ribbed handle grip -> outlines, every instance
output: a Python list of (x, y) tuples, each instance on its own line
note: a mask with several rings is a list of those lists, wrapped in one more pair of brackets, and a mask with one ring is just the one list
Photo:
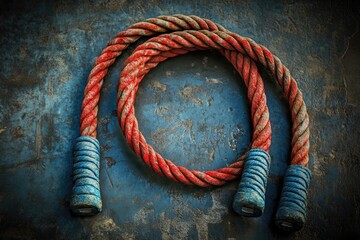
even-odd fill
[(267, 177), (269, 172), (270, 160), (270, 155), (265, 151), (261, 149), (251, 149), (247, 154), (245, 158), (245, 163), (244, 168), (239, 185), (238, 190), (234, 198), (233, 207), (234, 211), (243, 216), (253, 217), (257, 217), (262, 215), (265, 205), (265, 194), (267, 182)]
[(298, 230), (302, 228), (304, 224), (306, 219), (307, 197), (307, 193), (311, 176), (310, 171), (308, 168), (298, 165), (292, 165), (288, 167), (288, 168), (284, 178), (284, 183), (280, 201), (278, 209), (276, 215), (276, 225), (280, 228), (289, 231), (294, 231)]
[(86, 216), (92, 216), (102, 211), (102, 204), (100, 192), (99, 179), (100, 155), (100, 148), (98, 140), (89, 136), (81, 136), (76, 141), (74, 149), (73, 179), (74, 183), (70, 205), (72, 212), (77, 215)]

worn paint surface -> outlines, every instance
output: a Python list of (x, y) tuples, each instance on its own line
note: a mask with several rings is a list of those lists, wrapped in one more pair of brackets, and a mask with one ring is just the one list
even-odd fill
[[(310, 3), (306, 1), (224, 1), (218, 2), (190, 1), (186, 4), (175, 1), (118, 1), (95, 1), (75, 4), (70, 1), (32, 1), (1, 3), (0, 38), (0, 231), (2, 238), (34, 239), (39, 238), (147, 239), (151, 238), (174, 239), (184, 238), (203, 239), (269, 239), (288, 238), (292, 239), (335, 238), (360, 234), (360, 194), (359, 183), (360, 133), (358, 122), (360, 115), (360, 69), (359, 5), (339, 1)], [(78, 135), (81, 98), (92, 63), (109, 40), (131, 23), (150, 17), (177, 13), (193, 14), (208, 18), (243, 36), (247, 36), (266, 46), (284, 62), (298, 81), (308, 107), (311, 123), (311, 167), (313, 176), (309, 191), (308, 218), (303, 230), (287, 236), (276, 230), (273, 220), (280, 193), (280, 185), (289, 159), (290, 137), (289, 112), (285, 101), (275, 83), (263, 72), (273, 130), (273, 142), (270, 152), (272, 160), (267, 190), (265, 212), (261, 218), (249, 219), (237, 216), (230, 207), (238, 185), (236, 181), (220, 188), (202, 189), (176, 184), (150, 171), (128, 148), (116, 120), (116, 84), (122, 64), (133, 48), (125, 52), (112, 69), (106, 79), (100, 105), (99, 141), (102, 149), (100, 179), (103, 198), (103, 212), (92, 218), (73, 218), (68, 208), (71, 191), (72, 147)], [(141, 84), (136, 103), (136, 111), (140, 127), (146, 138), (164, 157), (171, 158), (175, 163), (203, 170), (217, 168), (229, 164), (248, 147), (251, 132), (245, 86), (227, 61), (214, 52), (195, 52), (166, 61), (150, 72)]]

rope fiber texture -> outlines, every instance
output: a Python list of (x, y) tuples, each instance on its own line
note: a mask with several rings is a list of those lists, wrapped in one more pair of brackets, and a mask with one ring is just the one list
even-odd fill
[[(291, 113), (292, 124), (291, 161), (284, 179), (284, 186), (276, 216), (276, 224), (279, 228), (289, 231), (299, 230), (305, 222), (306, 217), (307, 191), (310, 180), (310, 172), (307, 167), (309, 159), (309, 119), (302, 95), (288, 69), (268, 49), (248, 38), (242, 37), (209, 20), (193, 16), (176, 15), (172, 16), (161, 16), (134, 24), (111, 40), (97, 59), (89, 76), (82, 105), (81, 122), (81, 134), (75, 147), (74, 176), (73, 194), (70, 206), (74, 214), (84, 216), (94, 215), (102, 210), (99, 177), (100, 146), (96, 138), (98, 107), (101, 87), (109, 68), (127, 47), (142, 37), (153, 37), (138, 46), (126, 61), (119, 80), (117, 99), (118, 117), (119, 123), (129, 145), (140, 158), (155, 172), (177, 182), (203, 187), (220, 186), (242, 175), (238, 189), (233, 202), (233, 210), (242, 216), (255, 217), (262, 215), (265, 207), (265, 194), (271, 158), (269, 152), (271, 141), (271, 127), (263, 80), (260, 75), (256, 64), (261, 64), (276, 80), (288, 100)], [(245, 153), (229, 166), (214, 170), (205, 171), (191, 170), (181, 166), (177, 166), (171, 161), (164, 158), (149, 145), (140, 131), (135, 114), (134, 104), (139, 84), (147, 73), (161, 62), (167, 59), (193, 51), (210, 49), (219, 51), (232, 64), (242, 78), (248, 90), (247, 95), (249, 100), (253, 131), (251, 144)]]
[(162, 34), (149, 40), (136, 48), (133, 54), (129, 57), (121, 74), (118, 89), (118, 116), (120, 125), (129, 144), (139, 157), (156, 172), (178, 182), (205, 187), (214, 185), (219, 186), (238, 177), (242, 172), (243, 167), (244, 155), (240, 157), (230, 166), (215, 170), (203, 172), (189, 169), (174, 164), (169, 160), (165, 159), (148, 144), (138, 128), (138, 124), (135, 114), (134, 103), (138, 85), (144, 76), (159, 63), (169, 58), (195, 50), (216, 49), (230, 61), (239, 73), (248, 88), (248, 96), (251, 106), (251, 114), (253, 127), (252, 142), (249, 149), (256, 148), (262, 149), (268, 152), (271, 142), (271, 131), (268, 108), (262, 79), (257, 70), (256, 63), (263, 65), (277, 81), (288, 100), (291, 112), (292, 126), (292, 139), (291, 164), (297, 164), (307, 167), (309, 158), (309, 120), (302, 94), (298, 88), (296, 82), (282, 62), (265, 47), (248, 38), (242, 37), (209, 20), (193, 16), (176, 15), (172, 16), (161, 16), (134, 24), (111, 40), (97, 59), (89, 76), (82, 105), (81, 124), (81, 135), (96, 138), (98, 106), (102, 84), (109, 68), (127, 47), (142, 37), (147, 37)]

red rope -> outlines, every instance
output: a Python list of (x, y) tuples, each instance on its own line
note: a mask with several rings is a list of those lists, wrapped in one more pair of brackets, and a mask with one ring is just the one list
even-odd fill
[(216, 49), (230, 61), (240, 74), (248, 88), (248, 98), (251, 104), (251, 114), (253, 127), (252, 142), (249, 148), (258, 148), (268, 151), (271, 143), (271, 129), (263, 82), (258, 72), (255, 62), (261, 63), (264, 67), (268, 69), (275, 78), (289, 101), (293, 123), (292, 130), (292, 140), (291, 163), (307, 166), (308, 162), (309, 140), (309, 120), (301, 92), (297, 87), (296, 81), (292, 78), (289, 71), (276, 56), (263, 46), (256, 43), (252, 39), (242, 37), (225, 29), (209, 20), (193, 16), (177, 15), (173, 16), (162, 16), (137, 23), (117, 35), (100, 54), (89, 76), (82, 107), (81, 122), (81, 135), (96, 137), (97, 117), (100, 92), (104, 77), (115, 60), (129, 45), (137, 40), (142, 36), (152, 36), (160, 33), (171, 32), (151, 39), (138, 47), (126, 62), (126, 65), (121, 74), (118, 90), (118, 116), (120, 125), (130, 146), (144, 162), (156, 172), (178, 182), (205, 187), (213, 185), (221, 185), (236, 178), (242, 173), (244, 155), (228, 167), (206, 172), (191, 170), (175, 165), (169, 160), (165, 159), (148, 144), (139, 129), (137, 120), (135, 116), (134, 102), (139, 83), (147, 73), (159, 63), (169, 58), (195, 50)]

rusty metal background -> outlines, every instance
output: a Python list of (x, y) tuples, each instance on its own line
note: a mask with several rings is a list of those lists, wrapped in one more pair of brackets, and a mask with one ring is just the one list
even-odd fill
[[(354, 2), (330, 1), (187, 1), (97, 1), (80, 2), (66, 1), (3, 1), (0, 6), (0, 239), (245, 239), (336, 239), (360, 235), (360, 163), (360, 130), (358, 122), (360, 115), (360, 61), (359, 4)], [(266, 46), (284, 62), (298, 81), (308, 107), (311, 121), (311, 166), (313, 177), (310, 190), (307, 224), (302, 231), (287, 236), (274, 228), (273, 220), (280, 192), (282, 177), (289, 159), (290, 135), (289, 112), (284, 98), (271, 78), (261, 68), (264, 78), (274, 134), (270, 153), (273, 159), (267, 191), (265, 213), (261, 218), (253, 219), (239, 217), (230, 209), (237, 181), (220, 188), (202, 189), (180, 185), (153, 174), (128, 148), (118, 126), (116, 115), (116, 84), (123, 63), (134, 47), (119, 59), (106, 79), (100, 105), (101, 181), (104, 209), (102, 213), (92, 218), (74, 218), (68, 208), (71, 191), (72, 145), (78, 135), (81, 98), (92, 63), (106, 44), (115, 34), (131, 24), (149, 17), (176, 13), (193, 14), (208, 18), (243, 36), (247, 36)], [(190, 168), (211, 169), (229, 164), (248, 147), (251, 132), (245, 86), (230, 64), (216, 52), (196, 52), (167, 60), (149, 73), (139, 89), (136, 106), (140, 127), (147, 139), (162, 155)]]

